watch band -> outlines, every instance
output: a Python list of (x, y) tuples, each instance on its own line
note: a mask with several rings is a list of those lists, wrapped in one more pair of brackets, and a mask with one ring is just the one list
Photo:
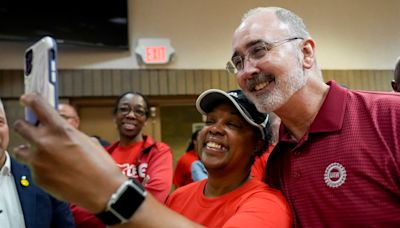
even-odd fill
[(114, 225), (118, 224), (125, 223), (129, 220), (144, 200), (147, 194), (142, 185), (133, 179), (129, 179), (123, 183), (111, 197), (107, 205), (106, 210), (95, 215), (105, 224), (108, 225)]
[(108, 211), (104, 211), (97, 214), (96, 213), (96, 217), (102, 221), (105, 225), (110, 225), (108, 226), (115, 225), (121, 223), (121, 220), (112, 213)]

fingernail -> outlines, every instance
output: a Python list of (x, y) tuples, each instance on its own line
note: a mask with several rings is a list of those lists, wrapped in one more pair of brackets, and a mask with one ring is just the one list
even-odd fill
[(30, 146), (26, 144), (23, 144), (19, 145), (15, 148), (20, 149), (28, 149), (29, 147)]
[(19, 145), (13, 148), (13, 152), (15, 152), (12, 154), (16, 155), (14, 154), (20, 150), (24, 150), (29, 148), (31, 146), (24, 144), (20, 144), (22, 145)]

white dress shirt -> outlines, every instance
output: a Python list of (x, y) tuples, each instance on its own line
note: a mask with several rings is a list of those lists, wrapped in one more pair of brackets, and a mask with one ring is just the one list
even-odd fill
[(6, 150), (6, 160), (4, 165), (0, 169), (0, 228), (25, 228), (25, 223), (23, 214), (18, 194), (14, 180), (14, 178), (11, 172), (11, 163), (10, 158)]

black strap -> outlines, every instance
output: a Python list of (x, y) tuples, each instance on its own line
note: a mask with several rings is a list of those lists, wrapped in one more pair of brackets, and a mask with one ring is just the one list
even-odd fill
[(97, 214), (96, 213), (96, 217), (100, 219), (104, 224), (109, 225), (115, 225), (121, 223), (121, 220), (109, 211), (103, 211), (105, 212), (101, 212)]
[[(138, 182), (134, 179), (131, 179), (123, 184), (131, 183), (127, 185), (121, 185), (121, 187), (125, 186), (123, 192), (118, 193), (118, 199), (114, 202), (110, 202), (110, 207), (113, 209), (114, 213), (108, 210), (101, 212), (95, 215), (105, 224), (108, 225), (114, 225), (119, 224), (129, 219), (143, 202), (146, 196), (146, 192), (143, 186)], [(117, 212), (117, 215), (113, 214)]]

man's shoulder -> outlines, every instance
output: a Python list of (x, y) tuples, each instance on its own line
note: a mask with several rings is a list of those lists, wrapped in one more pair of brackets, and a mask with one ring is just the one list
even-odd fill
[(400, 93), (374, 91), (354, 90), (350, 90), (348, 94), (348, 101), (352, 106), (352, 103), (364, 104), (372, 113), (374, 110), (379, 111), (383, 114), (383, 112), (390, 110), (395, 110), (400, 111)]
[[(54, 200), (53, 199), (53, 198), (50, 194), (46, 192), (36, 185), (33, 179), (32, 178), (31, 172), (28, 166), (19, 162), (10, 156), (11, 162), (11, 171), (13, 175), (18, 188), (25, 189), (27, 190), (22, 191), (17, 191), (21, 194), (25, 193), (26, 192), (33, 193), (45, 196), (46, 198)], [(35, 198), (38, 199), (42, 199), (42, 197), (38, 197), (40, 198)]]
[(359, 90), (348, 90), (350, 91), (349, 93), (357, 96), (364, 97), (373, 101), (382, 100), (395, 101), (399, 102), (400, 100), (400, 93), (389, 92), (381, 91), (377, 91)]

